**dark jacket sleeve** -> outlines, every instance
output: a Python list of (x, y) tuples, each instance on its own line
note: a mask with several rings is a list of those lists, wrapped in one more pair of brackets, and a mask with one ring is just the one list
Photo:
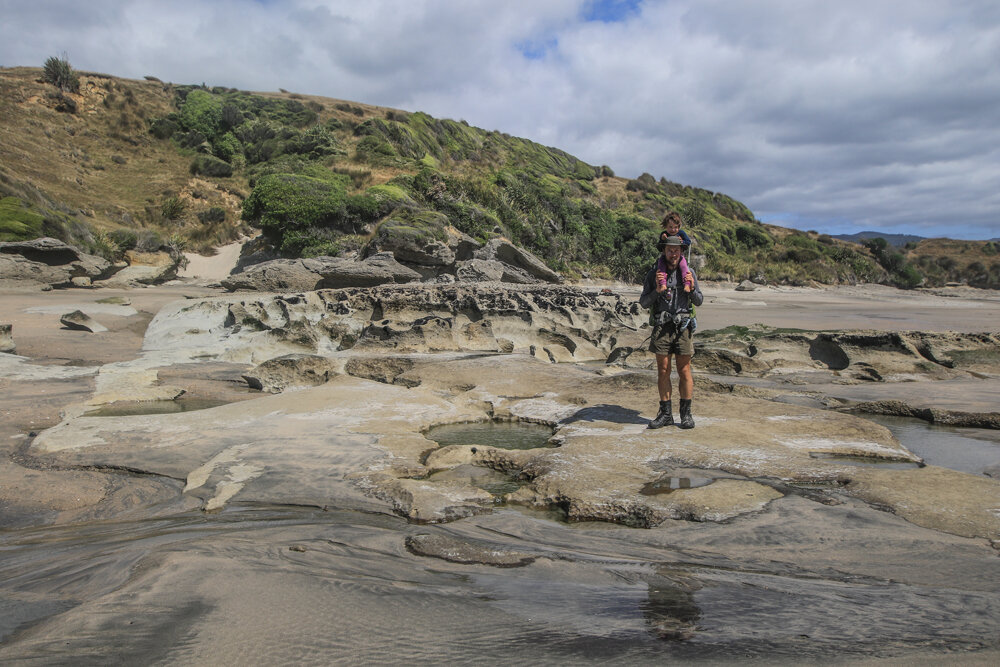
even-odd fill
[(697, 277), (693, 270), (689, 269), (694, 280), (694, 285), (692, 290), (688, 295), (691, 304), (695, 306), (701, 306), (704, 300)]
[(644, 282), (642, 292), (639, 299), (639, 304), (644, 308), (650, 308), (654, 303), (657, 297), (655, 273), (655, 265), (647, 273)]

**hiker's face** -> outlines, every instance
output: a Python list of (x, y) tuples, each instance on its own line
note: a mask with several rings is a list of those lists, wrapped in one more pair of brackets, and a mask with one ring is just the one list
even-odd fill
[(676, 268), (682, 256), (683, 252), (682, 246), (667, 245), (664, 249), (663, 253), (667, 264), (670, 269)]
[(678, 235), (681, 226), (678, 222), (674, 220), (669, 220), (664, 228), (670, 236), (674, 236)]

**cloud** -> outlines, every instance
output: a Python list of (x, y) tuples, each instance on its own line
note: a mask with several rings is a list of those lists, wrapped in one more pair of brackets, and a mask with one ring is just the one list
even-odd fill
[(537, 140), (629, 177), (643, 173), (723, 192), (743, 201), (762, 219), (833, 232), (867, 229), (969, 238), (1000, 237), (1000, 67), (1000, 5), (990, 0), (940, 3), (798, 0), (587, 0), (517, 1), (374, 0), (362, 3), (303, 0), (255, 3), (249, 0), (90, 2), (0, 0), (0, 65), (40, 65), (47, 56), (66, 51), (75, 67), (131, 77), (153, 74), (165, 80), (263, 90), (285, 89), (431, 113)]

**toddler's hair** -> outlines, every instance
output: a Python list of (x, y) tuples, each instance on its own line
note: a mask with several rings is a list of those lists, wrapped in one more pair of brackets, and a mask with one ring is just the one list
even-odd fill
[(668, 225), (668, 223), (672, 221), (677, 223), (678, 227), (682, 226), (682, 219), (680, 215), (674, 211), (668, 211), (665, 215), (661, 222), (661, 228), (665, 230)]

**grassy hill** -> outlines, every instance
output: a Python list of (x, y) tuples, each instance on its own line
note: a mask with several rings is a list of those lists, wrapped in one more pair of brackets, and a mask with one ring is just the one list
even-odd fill
[[(130, 248), (150, 249), (164, 245), (206, 253), (256, 227), (285, 256), (336, 255), (363, 249), (375, 236), (391, 234), (438, 238), (456, 229), (482, 241), (499, 234), (528, 249), (571, 278), (585, 276), (638, 280), (655, 257), (655, 240), (663, 214), (671, 208), (682, 214), (687, 231), (696, 239), (702, 278), (754, 279), (780, 283), (893, 282), (909, 287), (925, 279), (947, 281), (968, 267), (960, 257), (946, 270), (922, 251), (908, 251), (901, 264), (894, 254), (821, 235), (760, 224), (746, 206), (726, 195), (644, 174), (634, 180), (616, 177), (610, 167), (590, 165), (561, 150), (467, 123), (341, 100), (285, 92), (265, 93), (164, 83), (152, 77), (140, 81), (78, 71), (79, 89), (71, 93), (43, 80), (42, 68), (3, 68), (0, 79), (0, 241), (51, 235), (114, 259)], [(986, 284), (1000, 283), (1000, 267), (988, 260), (991, 245), (973, 252)]]

